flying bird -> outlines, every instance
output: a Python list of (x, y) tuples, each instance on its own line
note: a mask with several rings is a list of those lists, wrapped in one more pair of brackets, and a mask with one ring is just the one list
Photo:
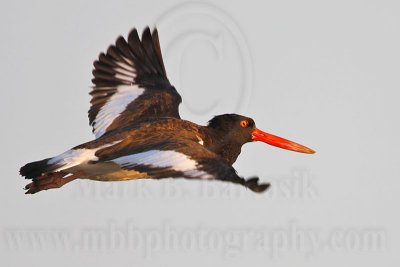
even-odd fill
[(269, 187), (270, 183), (260, 183), (258, 177), (244, 178), (238, 175), (232, 165), (240, 154), (242, 146), (248, 142), (259, 141), (288, 150), (312, 154), (313, 150), (304, 146), (262, 131), (256, 127), (253, 119), (235, 114), (227, 114), (215, 116), (204, 126), (182, 119), (179, 114), (179, 106), (182, 100), (180, 95), (168, 79), (162, 57), (157, 29), (151, 31), (147, 26), (140, 39), (136, 29), (131, 30), (126, 40), (122, 35), (94, 62), (90, 108), (88, 113), (89, 121), (95, 136), (94, 140), (77, 146), (57, 156), (29, 163), (20, 168), (20, 174), (31, 181), (25, 188), (27, 194), (33, 194), (47, 189), (58, 188), (76, 179), (87, 179), (101, 181), (118, 181), (138, 179), (180, 178), (229, 181), (246, 187), (255, 192), (263, 192)]

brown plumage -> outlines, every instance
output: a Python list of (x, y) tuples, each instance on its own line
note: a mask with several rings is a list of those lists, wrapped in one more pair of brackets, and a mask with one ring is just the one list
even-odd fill
[(106, 53), (101, 53), (94, 63), (93, 78), (93, 90), (89, 93), (92, 97), (89, 112), (89, 122), (96, 137), (94, 140), (77, 146), (57, 156), (26, 164), (20, 170), (21, 175), (33, 181), (25, 187), (28, 194), (59, 187), (78, 178), (102, 181), (117, 181), (146, 178), (159, 179), (173, 177), (182, 177), (190, 179), (220, 180), (227, 181), (242, 185), (256, 192), (266, 191), (270, 184), (259, 184), (257, 176), (246, 180), (238, 175), (232, 165), (236, 160), (243, 144), (254, 141), (261, 141), (287, 149), (305, 153), (314, 153), (310, 149), (295, 143), (263, 132), (255, 127), (254, 121), (250, 118), (234, 114), (227, 114), (214, 117), (206, 127), (181, 119), (179, 113), (180, 95), (170, 83), (167, 77), (162, 57), (157, 30), (151, 31), (146, 27), (140, 40), (136, 28), (130, 32), (126, 41), (123, 37), (117, 38), (116, 43), (108, 48)]

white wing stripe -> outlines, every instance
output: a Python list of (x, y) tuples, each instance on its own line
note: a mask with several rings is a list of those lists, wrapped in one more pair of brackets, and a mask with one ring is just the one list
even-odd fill
[(115, 70), (115, 71), (124, 75), (134, 78), (136, 77), (136, 73), (133, 71), (128, 71), (122, 68), (117, 67), (113, 69)]
[(71, 168), (78, 165), (91, 161), (94, 161), (98, 159), (95, 155), (96, 151), (97, 151), (103, 148), (109, 147), (121, 142), (123, 140), (119, 140), (112, 143), (103, 145), (99, 147), (91, 149), (71, 149), (55, 157), (51, 158), (48, 162), (49, 165), (59, 165), (61, 166), (53, 171), (59, 171)]
[(197, 169), (201, 167), (195, 160), (191, 159), (186, 155), (182, 153), (173, 151), (150, 150), (148, 151), (130, 155), (117, 158), (112, 161), (124, 167), (139, 165), (148, 165), (152, 166), (156, 168), (163, 168), (168, 167), (173, 169), (173, 170), (182, 172), (189, 177), (205, 179), (212, 179), (213, 176), (204, 171)]
[(121, 67), (129, 71), (134, 72), (135, 72), (135, 69), (127, 64), (119, 61), (115, 61), (116, 64)]
[(134, 64), (132, 60), (129, 59), (124, 56), (120, 55), (125, 61), (131, 65), (133, 65)]
[(133, 83), (134, 81), (134, 77), (130, 77), (122, 74), (116, 73), (115, 76), (116, 78), (121, 80), (126, 81)]
[(104, 134), (106, 130), (119, 115), (124, 111), (128, 104), (132, 102), (144, 92), (144, 89), (134, 85), (131, 86), (118, 86), (116, 92), (107, 101), (100, 109), (94, 121), (93, 128), (94, 126), (94, 133), (97, 139)]

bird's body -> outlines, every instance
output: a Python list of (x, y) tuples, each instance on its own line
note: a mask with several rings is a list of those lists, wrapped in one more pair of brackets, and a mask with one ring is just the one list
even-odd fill
[(205, 127), (180, 118), (178, 107), (181, 102), (180, 95), (167, 79), (156, 30), (151, 33), (147, 27), (140, 40), (135, 29), (128, 35), (128, 41), (121, 37), (118, 38), (115, 45), (109, 47), (106, 54), (100, 54), (99, 59), (94, 62), (92, 99), (89, 114), (89, 122), (97, 139), (77, 146), (57, 156), (28, 164), (21, 168), (20, 174), (34, 181), (26, 186), (27, 193), (34, 193), (47, 189), (59, 187), (77, 178), (101, 181), (117, 181), (147, 178), (159, 179), (167, 177), (211, 180), (216, 179), (238, 183), (258, 192), (264, 191), (270, 184), (258, 184), (258, 178), (244, 179), (238, 175), (232, 166), (240, 153), (242, 145), (248, 142), (259, 140), (288, 149), (306, 153), (313, 153), (310, 149), (283, 139), (277, 141), (275, 136), (270, 135), (255, 128), (255, 122), (250, 118), (234, 114), (227, 114), (214, 117)]

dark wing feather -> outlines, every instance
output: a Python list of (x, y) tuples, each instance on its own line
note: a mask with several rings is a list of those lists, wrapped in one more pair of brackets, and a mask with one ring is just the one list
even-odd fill
[(92, 97), (89, 112), (89, 122), (97, 138), (115, 129), (123, 128), (136, 122), (159, 117), (169, 117), (180, 118), (178, 108), (181, 101), (181, 97), (174, 87), (170, 83), (166, 74), (161, 53), (158, 35), (156, 28), (151, 34), (149, 27), (144, 30), (141, 40), (135, 28), (129, 33), (127, 42), (122, 36), (117, 38), (116, 43), (108, 48), (106, 53), (101, 53), (98, 59), (94, 63), (93, 77), (92, 81), (94, 85), (93, 90), (89, 93)]
[(157, 29), (156, 28), (153, 30), (152, 37), (154, 38), (152, 38), (155, 51), (155, 52), (157, 55), (157, 60), (158, 60), (162, 70), (163, 74), (166, 75), (165, 67), (163, 61), (160, 45), (158, 33)]
[(143, 32), (142, 37), (142, 41), (143, 47), (147, 56), (151, 61), (151, 63), (154, 67), (159, 75), (166, 75), (163, 69), (158, 60), (158, 56), (155, 51), (154, 45), (151, 33), (149, 28), (146, 28)]

